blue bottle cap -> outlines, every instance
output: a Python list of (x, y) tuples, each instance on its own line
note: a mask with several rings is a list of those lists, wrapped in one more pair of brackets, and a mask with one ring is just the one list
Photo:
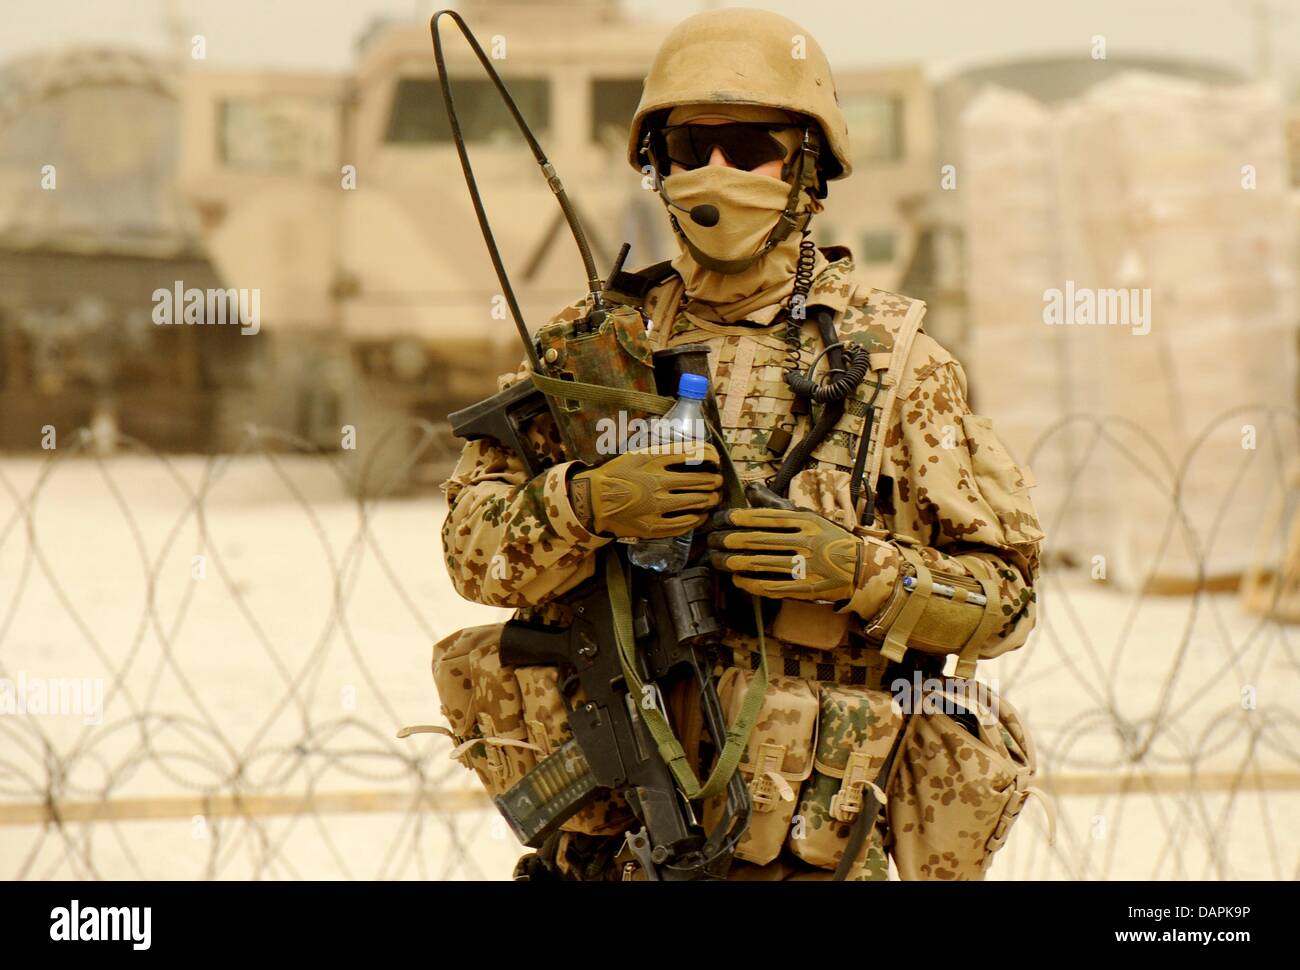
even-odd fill
[(708, 392), (708, 378), (702, 375), (685, 373), (679, 376), (678, 397), (696, 400), (704, 400)]

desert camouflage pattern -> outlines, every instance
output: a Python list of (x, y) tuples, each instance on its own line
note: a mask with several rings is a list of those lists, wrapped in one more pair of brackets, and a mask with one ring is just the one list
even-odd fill
[[(820, 722), (813, 773), (800, 798), (798, 809), (799, 822), (790, 833), (790, 848), (797, 857), (815, 866), (833, 870), (840, 863), (853, 823), (867, 802), (867, 786), (874, 783), (902, 726), (902, 714), (893, 706), (890, 692), (842, 685), (822, 685), (820, 696)], [(856, 879), (888, 879), (888, 869), (881, 830), (878, 824), (867, 837), (863, 853), (853, 867)]]
[[(1010, 458), (986, 418), (973, 414), (968, 406), (966, 376), (959, 362), (923, 331), (917, 333), (901, 372), (893, 414), (878, 416), (871, 433), (882, 450), (880, 490), (871, 522), (849, 501), (848, 484), (876, 380), (884, 377), (895, 337), (913, 301), (864, 286), (855, 279), (851, 256), (835, 250), (814, 281), (807, 302), (833, 308), (839, 333), (869, 350), (873, 369), (789, 493), (794, 502), (858, 531), (867, 545), (859, 591), (847, 605), (842, 637), (821, 647), (767, 636), (772, 673), (802, 678), (814, 685), (878, 686), (885, 665), (875, 644), (862, 632), (896, 589), (902, 566), (891, 537), (906, 537), (930, 568), (952, 575), (995, 580), (1000, 593), (1003, 620), (980, 648), (980, 657), (993, 657), (1021, 646), (1036, 621), (1035, 585), (1042, 534), (1029, 496), (1033, 476)], [(584, 529), (569, 501), (565, 480), (574, 467), (551, 417), (545, 416), (530, 430), (531, 440), (557, 463), (529, 481), (519, 460), (495, 441), (468, 442), (444, 490), (450, 508), (442, 532), (447, 571), (460, 594), (476, 602), (534, 612), (593, 575), (596, 551), (611, 541)], [(794, 397), (782, 377), (789, 358), (782, 325), (719, 324), (687, 311), (679, 279), (673, 277), (649, 293), (644, 306), (655, 348), (704, 343), (710, 347), (711, 386), (721, 417), (721, 434), (744, 481), (773, 476), (783, 458), (769, 447), (778, 428), (797, 442), (808, 429), (810, 417), (794, 413)], [(759, 653), (756, 639), (733, 630), (724, 637), (737, 668), (751, 671)], [(878, 834), (853, 877), (874, 878), (884, 871)], [(822, 348), (813, 326), (803, 328), (800, 365), (804, 370)], [(898, 868), (905, 878), (939, 878), (950, 869), (929, 863)], [(558, 313), (554, 320), (576, 320), (587, 310), (581, 299)], [(937, 754), (939, 746), (908, 746), (909, 758)], [(527, 377), (523, 369), (502, 380), (502, 386)], [(772, 867), (789, 863), (789, 844)], [(833, 868), (833, 849), (818, 857)], [(750, 879), (758, 866), (742, 864)], [(912, 771), (909, 784), (923, 779)]]
[(851, 530), (857, 528), (859, 517), (851, 500), (850, 487), (851, 475), (842, 469), (835, 467), (817, 467), (805, 469), (792, 478), (787, 497), (798, 507), (815, 511), (844, 528)]
[[(900, 758), (900, 767), (888, 791), (887, 809), (895, 862), (902, 879), (983, 880), (995, 852), (1005, 843), (1009, 829), (1030, 794), (1029, 783), (1036, 770), (1036, 754), (1020, 715), (1006, 701), (996, 698), (995, 711), (979, 709), (979, 738), (942, 710), (929, 711), (923, 702), (913, 716)], [(965, 695), (943, 694), (944, 699), (968, 709), (975, 707)]]

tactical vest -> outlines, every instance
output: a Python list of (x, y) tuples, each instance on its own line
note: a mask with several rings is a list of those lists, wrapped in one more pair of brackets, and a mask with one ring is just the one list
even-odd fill
[[(681, 318), (682, 282), (666, 261), (634, 274), (618, 273), (609, 283), (614, 300), (640, 306), (652, 322), (652, 339), (656, 349), (703, 341), (711, 347), (710, 365), (724, 437), (743, 481), (769, 478), (792, 445), (806, 433), (812, 420), (783, 378), (787, 368), (796, 362), (803, 371), (824, 348), (813, 326), (803, 326), (797, 363), (784, 339), (784, 324), (756, 327), (714, 324), (706, 320)], [(865, 479), (875, 492), (884, 451), (882, 427), (888, 425), (911, 346), (922, 325), (925, 303), (881, 290), (862, 287), (850, 278), (851, 260), (846, 250), (833, 246), (822, 251), (832, 261), (814, 281), (807, 298), (808, 310), (821, 305), (835, 311), (835, 327), (842, 340), (855, 342), (869, 350), (870, 371), (848, 402), (844, 414), (824, 441), (813, 452), (809, 468), (853, 471), (869, 413), (874, 410), (864, 469)]]

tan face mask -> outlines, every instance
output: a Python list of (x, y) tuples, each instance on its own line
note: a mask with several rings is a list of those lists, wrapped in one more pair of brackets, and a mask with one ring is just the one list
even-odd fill
[(715, 165), (709, 165), (667, 176), (663, 181), (665, 193), (675, 205), (687, 210), (702, 204), (712, 205), (718, 210), (719, 218), (715, 226), (709, 227), (698, 225), (688, 213), (676, 208), (672, 210), (684, 235), (707, 256), (717, 260), (730, 261), (752, 256), (761, 250), (786, 205), (791, 185), (778, 179), (748, 171)]

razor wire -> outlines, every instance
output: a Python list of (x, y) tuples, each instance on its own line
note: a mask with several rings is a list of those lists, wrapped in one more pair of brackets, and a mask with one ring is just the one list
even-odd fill
[[(430, 498), (395, 495), (396, 485), (421, 462), (451, 463), (455, 450), (428, 421), (408, 420), (390, 428), (371, 455), (396, 448), (402, 456), (378, 482), (376, 467), (279, 432), (249, 427), (235, 452), (191, 459), (164, 455), (120, 434), (106, 451), (87, 431), (28, 465), (28, 482), (0, 461), (0, 679), (44, 658), (98, 674), (109, 702), (102, 723), (78, 726), (33, 715), (0, 717), (0, 871), (5, 878), (504, 878), (516, 847), (470, 775), (447, 757), (448, 742), (432, 735), (397, 741), (401, 724), (438, 719), (428, 667), (429, 645), (460, 626), (436, 535), (445, 507)], [(1041, 758), (1036, 783), (1055, 799), (1060, 817), (1054, 846), (1032, 801), (992, 869), (997, 878), (1293, 878), (1300, 873), (1300, 722), (1300, 668), (1294, 629), (1266, 616), (1250, 616), (1207, 582), (1225, 514), (1244, 480), (1289, 494), (1300, 417), (1284, 409), (1236, 408), (1209, 422), (1182, 456), (1172, 456), (1135, 420), (1071, 415), (1041, 433), (1026, 462), (1084, 433), (1047, 532), (1036, 629), (1025, 647), (982, 667), (1025, 715)], [(1053, 557), (1053, 537), (1076, 514), (1075, 488), (1097, 478), (1102, 455), (1146, 479), (1166, 501), (1151, 575), (1176, 541), (1190, 552), (1196, 578), (1189, 596), (1156, 598), (1143, 580), (1104, 592), (1105, 608), (1121, 618), (1111, 643), (1092, 637), (1098, 603), (1085, 574)], [(1192, 521), (1185, 502), (1201, 447), (1212, 433), (1249, 409), (1267, 417), (1266, 445), (1245, 460), (1210, 521)], [(69, 582), (57, 559), (70, 517), (85, 513), (87, 488), (94, 508), (111, 508), (128, 540), (114, 546), (125, 561), (91, 581)], [(273, 558), (321, 572), (318, 595), (278, 602), (268, 616), (245, 585), (233, 544), (257, 560)], [(232, 504), (222, 483), (252, 472), (280, 493), (271, 508), (294, 519), (294, 539), (258, 539), (257, 504)], [(101, 631), (96, 609), (138, 599), (141, 606), (111, 635)], [(344, 678), (367, 698), (364, 714), (329, 701), (329, 686)], [(48, 644), (23, 612), (37, 595), (59, 634)], [(1255, 707), (1226, 702), (1233, 684), (1266, 688)], [(1164, 658), (1155, 674), (1134, 685), (1125, 666)], [(202, 558), (210, 586), (184, 580), (186, 559)], [(1152, 613), (1169, 614), (1171, 629), (1153, 636), (1138, 629)], [(331, 484), (324, 500), (295, 473), (303, 467)], [(141, 486), (142, 474), (167, 483), (172, 505), (161, 514), (160, 485)], [(408, 521), (428, 522), (428, 537), (411, 531)], [(83, 498), (58, 498), (64, 480)], [(1214, 662), (1191, 659), (1211, 648)]]

